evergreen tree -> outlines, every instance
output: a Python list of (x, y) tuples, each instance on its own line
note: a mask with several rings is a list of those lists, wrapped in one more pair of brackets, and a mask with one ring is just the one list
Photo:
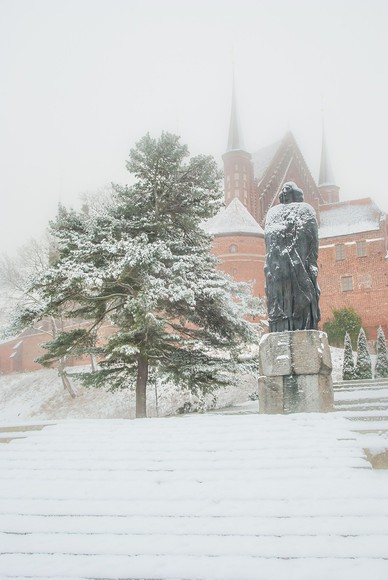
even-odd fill
[(364, 329), (360, 328), (357, 344), (357, 358), (355, 370), (355, 379), (372, 379), (372, 371), (371, 358), (367, 346), (367, 341)]
[(354, 364), (352, 347), (350, 335), (347, 331), (345, 335), (344, 346), (344, 354), (342, 374), (342, 380), (350, 380), (354, 379), (355, 368)]
[[(97, 206), (79, 213), (61, 208), (51, 230), (57, 241), (58, 259), (44, 277), (34, 282), (34, 289), (40, 293), (44, 307), (34, 312), (25, 312), (20, 316), (25, 323), (48, 314), (55, 316), (58, 311), (65, 309), (69, 317), (90, 320), (89, 327), (63, 333), (46, 345), (48, 352), (39, 360), (48, 366), (65, 354), (79, 355), (95, 353), (101, 362), (96, 372), (82, 376), (84, 383), (95, 386), (108, 385), (112, 388), (136, 387), (136, 416), (146, 417), (146, 384), (159, 378), (174, 380), (191, 389), (207, 392), (236, 378), (236, 369), (243, 364), (240, 354), (245, 345), (257, 339), (254, 326), (244, 319), (245, 308), (251, 297), (246, 286), (235, 282), (217, 269), (218, 260), (211, 254), (212, 240), (200, 226), (202, 221), (214, 215), (221, 205), (220, 176), (213, 158), (200, 155), (187, 161), (188, 151), (176, 136), (164, 133), (158, 140), (146, 135), (131, 152), (127, 166), (135, 181), (131, 187), (115, 186), (111, 205)], [(116, 329), (108, 340), (96, 347), (95, 335), (101, 325), (109, 320)]]
[(323, 324), (323, 330), (327, 333), (329, 344), (333, 346), (342, 347), (344, 343), (345, 332), (348, 333), (353, 344), (357, 342), (358, 335), (362, 324), (361, 318), (353, 308), (349, 307), (347, 307), (340, 309), (333, 309), (333, 318)]
[(388, 355), (386, 342), (384, 332), (380, 325), (377, 332), (377, 345), (376, 343), (377, 356), (375, 370), (375, 378), (384, 378), (388, 377)]

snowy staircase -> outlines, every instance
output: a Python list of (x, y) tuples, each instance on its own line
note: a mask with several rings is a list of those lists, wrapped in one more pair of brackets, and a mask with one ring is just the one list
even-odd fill
[(351, 423), (338, 414), (281, 416), (251, 415), (192, 415), (167, 419), (62, 421), (0, 446), (0, 578), (124, 578), (240, 580), (330, 580), (340, 578), (384, 580), (388, 579), (388, 473), (372, 470), (354, 433), (350, 431)]
[(382, 422), (388, 424), (388, 379), (372, 379), (370, 380), (342, 381), (334, 383), (334, 392), (335, 410), (346, 414), (348, 418), (360, 421)]
[(388, 469), (388, 379), (373, 379), (360, 381), (342, 381), (334, 384), (335, 412), (351, 421), (351, 429), (359, 435), (359, 440), (368, 458), (374, 467)]

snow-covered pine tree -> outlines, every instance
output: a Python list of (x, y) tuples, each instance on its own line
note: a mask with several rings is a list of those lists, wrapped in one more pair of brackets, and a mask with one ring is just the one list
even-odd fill
[(375, 369), (375, 378), (384, 378), (388, 377), (388, 355), (386, 341), (383, 329), (380, 324), (377, 331), (377, 342), (376, 347), (377, 355)]
[[(44, 277), (35, 282), (35, 289), (41, 293), (46, 308), (31, 316), (55, 315), (56, 310), (65, 308), (68, 316), (90, 321), (89, 326), (65, 332), (46, 345), (48, 352), (40, 359), (43, 364), (51, 364), (65, 354), (79, 355), (95, 351), (101, 361), (99, 371), (82, 376), (84, 383), (95, 386), (108, 385), (112, 388), (136, 387), (136, 416), (146, 417), (146, 384), (158, 378), (174, 379), (185, 387), (208, 392), (237, 378), (236, 369), (243, 365), (240, 355), (245, 346), (258, 338), (254, 326), (243, 318), (244, 309), (250, 298), (246, 285), (237, 284), (217, 269), (217, 259), (211, 254), (212, 240), (200, 226), (202, 221), (214, 215), (221, 205), (220, 175), (213, 158), (201, 155), (187, 161), (188, 149), (173, 135), (164, 132), (158, 140), (146, 135), (131, 152), (127, 166), (135, 181), (131, 187), (116, 186), (112, 206), (79, 213), (61, 208), (52, 229), (57, 241), (58, 259)], [(101, 325), (108, 321), (113, 324), (113, 334), (96, 348), (92, 340)]]
[(352, 347), (351, 340), (350, 336), (348, 332), (346, 332), (344, 342), (344, 354), (342, 374), (342, 380), (350, 380), (354, 379), (355, 368), (354, 363)]
[(360, 328), (357, 344), (357, 357), (355, 371), (355, 379), (372, 379), (372, 369), (371, 358), (367, 346), (367, 341), (364, 329)]

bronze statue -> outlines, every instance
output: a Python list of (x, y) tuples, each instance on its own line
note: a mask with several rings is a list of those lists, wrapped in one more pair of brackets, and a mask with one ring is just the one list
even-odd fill
[(303, 191), (292, 182), (286, 182), (279, 195), (280, 204), (272, 207), (268, 212), (265, 224), (266, 259), (265, 266), (267, 305), (270, 332), (276, 332), (309, 329), (317, 329), (320, 318), (319, 301), (320, 290), (317, 282), (318, 268), (317, 264), (318, 252), (318, 227), (315, 212), (312, 206), (304, 202)]

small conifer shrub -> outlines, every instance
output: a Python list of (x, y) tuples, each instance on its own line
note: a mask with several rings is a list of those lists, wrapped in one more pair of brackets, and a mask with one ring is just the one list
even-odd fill
[(353, 380), (355, 373), (355, 367), (353, 358), (353, 354), (351, 340), (350, 336), (347, 331), (345, 335), (344, 346), (344, 354), (342, 374), (342, 380)]
[(375, 369), (375, 378), (384, 378), (388, 377), (388, 355), (386, 342), (384, 332), (380, 325), (377, 332), (377, 343), (376, 347), (377, 353), (377, 357)]
[(357, 358), (355, 370), (355, 379), (372, 379), (372, 369), (371, 358), (367, 346), (367, 341), (365, 332), (362, 327), (359, 332), (357, 344)]

